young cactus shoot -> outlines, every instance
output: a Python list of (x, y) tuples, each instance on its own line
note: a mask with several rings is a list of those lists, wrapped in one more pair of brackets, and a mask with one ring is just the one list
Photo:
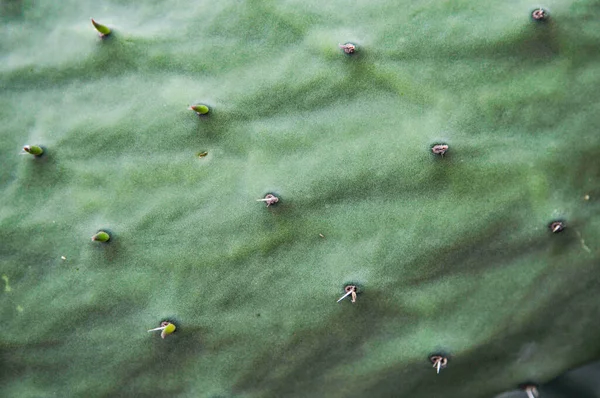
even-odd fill
[(92, 18), (90, 18), (92, 24), (102, 38), (107, 36), (111, 33), (111, 29), (106, 26), (101, 24), (97, 22)]
[(90, 239), (93, 241), (103, 242), (107, 242), (110, 240), (110, 236), (107, 232), (103, 231), (99, 231)]
[(35, 156), (40, 156), (42, 155), (44, 151), (43, 150), (40, 146), (32, 145), (25, 145), (23, 148), (24, 151)]
[(187, 109), (192, 110), (198, 115), (205, 115), (209, 113), (209, 107), (206, 105), (202, 104), (198, 104), (196, 105), (192, 105)]
[(167, 335), (169, 335), (176, 331), (176, 326), (172, 323), (168, 321), (165, 321), (161, 322), (160, 327), (148, 330), (148, 332), (157, 331), (161, 330), (161, 338), (165, 339)]

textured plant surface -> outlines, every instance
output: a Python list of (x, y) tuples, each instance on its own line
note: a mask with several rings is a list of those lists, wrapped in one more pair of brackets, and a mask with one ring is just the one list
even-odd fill
[[(320, 1), (312, 0), (184, 1), (0, 0), (0, 267), (1, 278), (0, 395), (4, 397), (103, 397), (492, 397), (526, 382), (545, 383), (568, 370), (599, 358), (600, 173), (600, 8), (596, 0), (547, 0), (550, 20), (536, 24), (529, 15), (540, 4), (524, 1)], [(540, 386), (540, 397), (575, 397), (554, 383)], [(438, 376), (427, 357), (439, 351), (451, 356)], [(153, 329), (166, 319), (176, 323), (177, 330), (163, 339)], [(348, 282), (359, 287), (355, 304), (348, 298), (337, 304)], [(20, 155), (24, 144), (44, 147), (43, 156)], [(88, 17), (112, 29), (110, 35), (100, 39)], [(282, 199), (271, 207), (257, 201), (269, 192)], [(553, 235), (547, 225), (560, 218), (567, 229)], [(211, 113), (199, 116), (187, 107), (206, 103)], [(432, 154), (432, 144), (450, 145), (444, 157)], [(100, 229), (111, 234), (108, 243), (90, 240)], [(354, 42), (357, 51), (349, 56), (338, 46)], [(525, 397), (523, 391), (502, 396)]]

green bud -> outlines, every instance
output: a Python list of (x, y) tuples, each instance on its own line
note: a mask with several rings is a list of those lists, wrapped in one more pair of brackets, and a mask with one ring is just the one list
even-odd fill
[(24, 151), (31, 154), (35, 156), (39, 156), (43, 154), (44, 151), (43, 150), (41, 147), (33, 145), (29, 146), (30, 145), (27, 145), (23, 147), (23, 149)]
[(92, 241), (106, 242), (110, 240), (110, 236), (107, 232), (103, 231), (99, 231), (99, 232), (95, 234), (92, 238)]
[(162, 331), (161, 333), (161, 337), (164, 339), (167, 335), (171, 334), (176, 330), (176, 326), (172, 323), (168, 323)]
[(93, 25), (100, 35), (102, 37), (109, 35), (111, 33), (111, 29), (104, 25), (98, 23), (92, 18), (90, 18)]
[(194, 111), (199, 115), (204, 115), (210, 112), (208, 106), (201, 104), (197, 104), (199, 105), (193, 105), (188, 108), (189, 109)]
[(161, 338), (165, 339), (166, 336), (175, 332), (176, 328), (176, 326), (172, 323), (168, 321), (165, 321), (161, 322), (160, 327), (148, 330), (148, 332), (159, 331), (161, 331)]

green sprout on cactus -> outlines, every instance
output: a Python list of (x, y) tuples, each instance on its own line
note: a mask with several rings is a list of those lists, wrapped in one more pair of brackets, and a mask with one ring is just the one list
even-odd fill
[(429, 358), (433, 365), (433, 367), (437, 369), (437, 374), (439, 374), (441, 369), (446, 367), (448, 362), (448, 358), (445, 356), (441, 354), (434, 354)]
[(354, 303), (356, 302), (357, 294), (357, 286), (355, 285), (348, 285), (344, 287), (345, 293), (341, 298), (337, 300), (337, 303), (341, 302), (344, 299), (349, 296), (351, 296), (351, 302)]
[(263, 199), (259, 199), (256, 201), (261, 201), (266, 202), (266, 206), (269, 207), (269, 206), (279, 202), (279, 198), (272, 194), (267, 194)]
[(176, 326), (172, 322), (166, 321), (162, 321), (159, 327), (152, 329), (148, 330), (148, 332), (159, 331), (160, 329), (161, 333), (161, 338), (165, 339), (166, 336), (171, 334), (176, 331)]
[(44, 151), (40, 146), (32, 145), (26, 145), (22, 148), (25, 152), (35, 156), (40, 156), (42, 155)]
[(198, 105), (193, 105), (189, 106), (188, 110), (193, 110), (198, 115), (205, 115), (209, 113), (209, 108), (207, 105), (201, 104), (196, 104)]
[(106, 26), (101, 24), (97, 22), (92, 18), (90, 18), (91, 22), (94, 27), (98, 32), (101, 38), (102, 37), (103, 38), (107, 36), (111, 33), (111, 29)]
[(99, 231), (90, 239), (93, 241), (104, 242), (108, 242), (110, 239), (110, 234), (104, 231)]

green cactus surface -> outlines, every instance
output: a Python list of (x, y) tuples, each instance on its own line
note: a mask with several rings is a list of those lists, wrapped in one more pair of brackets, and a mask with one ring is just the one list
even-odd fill
[[(379, 0), (347, 2), (306, 0), (188, 1), (0, 0), (0, 275), (0, 396), (9, 398), (66, 397), (159, 397), (256, 398), (269, 397), (352, 398), (365, 397), (448, 398), (527, 397), (518, 387), (527, 381), (539, 385), (540, 398), (598, 397), (571, 393), (557, 380), (568, 371), (600, 359), (600, 89), (600, 9), (597, 0), (500, 1), (482, 0)], [(90, 14), (115, 31), (101, 40), (90, 24)], [(43, 157), (19, 156), (28, 142), (47, 149)], [(114, 237), (106, 245), (89, 240), (102, 227)], [(186, 107), (209, 103), (210, 114), (200, 118)], [(174, 325), (162, 337), (149, 331), (167, 320)], [(438, 375), (430, 357), (436, 353), (448, 358)], [(534, 21), (531, 12), (542, 6), (547, 12), (545, 20)], [(338, 302), (349, 285), (357, 290)], [(279, 200), (264, 206), (268, 193)], [(549, 227), (560, 220), (564, 230)], [(353, 53), (341, 48), (351, 42)]]

